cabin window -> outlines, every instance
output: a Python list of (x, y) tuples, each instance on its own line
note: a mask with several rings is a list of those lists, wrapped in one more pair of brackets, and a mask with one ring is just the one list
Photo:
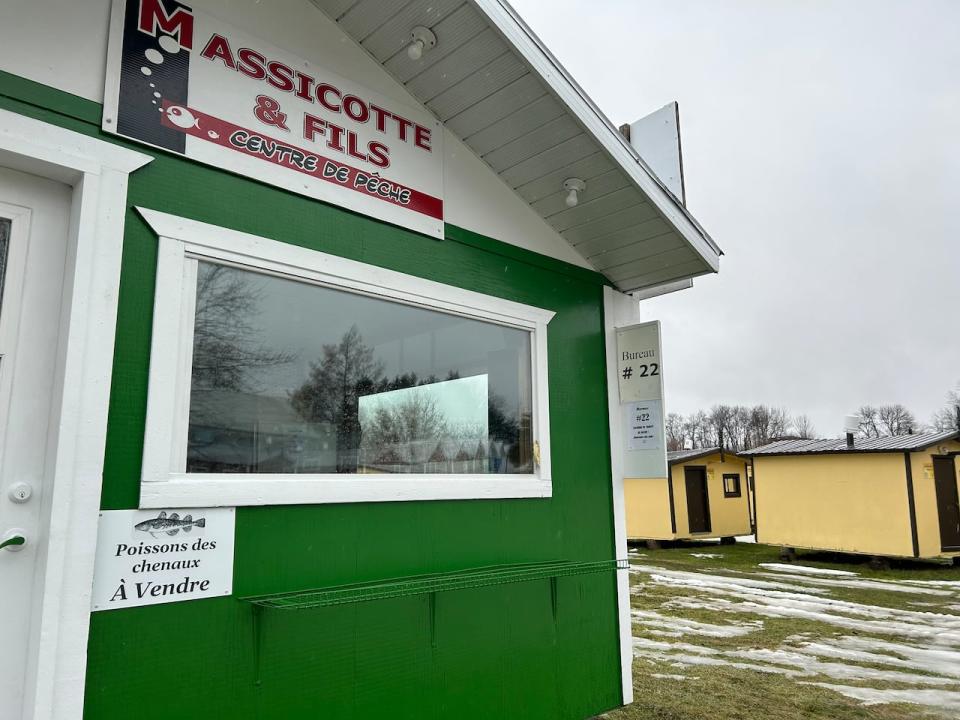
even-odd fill
[(161, 236), (141, 502), (142, 506), (230, 505), (488, 497), (537, 497), (550, 495), (546, 359), (546, 325), (553, 313), (323, 254), (196, 223), (206, 231), (194, 235), (157, 212), (149, 215)]
[(723, 474), (723, 482), (724, 498), (730, 498), (741, 497), (741, 482), (740, 475), (736, 473)]

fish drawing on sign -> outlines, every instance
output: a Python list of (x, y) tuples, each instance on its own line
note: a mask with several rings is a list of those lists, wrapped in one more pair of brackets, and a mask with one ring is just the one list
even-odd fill
[(155, 538), (159, 535), (164, 533), (170, 536), (177, 535), (181, 530), (185, 533), (189, 533), (193, 527), (205, 528), (205, 518), (199, 518), (194, 520), (189, 513), (181, 518), (177, 513), (171, 513), (169, 517), (165, 511), (161, 511), (157, 517), (135, 524), (135, 530), (151, 534)]

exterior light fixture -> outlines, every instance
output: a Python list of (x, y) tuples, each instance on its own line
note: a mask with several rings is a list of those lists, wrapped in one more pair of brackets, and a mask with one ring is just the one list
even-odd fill
[(568, 178), (563, 183), (563, 188), (567, 193), (565, 203), (569, 208), (576, 207), (579, 201), (579, 193), (585, 191), (586, 187), (586, 183), (582, 180), (578, 178)]
[(428, 28), (423, 26), (416, 26), (411, 33), (411, 41), (407, 48), (407, 55), (411, 60), (416, 61), (420, 59), (425, 51), (429, 51), (436, 45), (437, 41), (436, 35)]

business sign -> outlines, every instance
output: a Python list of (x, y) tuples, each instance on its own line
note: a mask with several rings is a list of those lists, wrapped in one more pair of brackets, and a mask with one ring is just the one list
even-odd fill
[(662, 356), (660, 344), (660, 327), (659, 320), (617, 329), (618, 374), (619, 390), (621, 403), (645, 400), (662, 400)]
[(105, 511), (100, 514), (91, 609), (97, 611), (223, 596), (232, 594), (235, 518), (235, 508), (210, 509)]
[(624, 449), (624, 476), (632, 478), (667, 477), (667, 465), (663, 405), (662, 358), (659, 320), (616, 329), (617, 366)]
[(443, 238), (441, 124), (420, 108), (406, 106), (266, 43), (218, 19), (174, 0), (114, 0), (102, 128), (112, 133), (436, 237)]

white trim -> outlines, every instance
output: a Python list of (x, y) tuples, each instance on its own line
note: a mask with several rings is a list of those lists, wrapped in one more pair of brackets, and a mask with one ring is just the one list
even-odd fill
[(693, 278), (689, 278), (681, 280), (654, 286), (631, 292), (630, 294), (637, 302), (692, 288), (694, 283)]
[[(639, 303), (627, 295), (620, 293), (609, 287), (603, 287), (604, 327), (607, 373), (608, 407), (613, 504), (615, 550), (617, 558), (627, 558), (627, 540), (624, 489), (623, 433), (621, 405), (619, 394), (616, 331), (618, 327), (636, 324), (639, 320)], [(629, 569), (617, 569), (617, 580), (618, 620), (623, 704), (627, 705), (633, 702), (632, 664), (633, 660), (632, 627), (630, 608)]]
[[(143, 208), (137, 209), (159, 237), (159, 249), (140, 503), (141, 508), (337, 503), (349, 502), (501, 498), (539, 498), (552, 496), (550, 453), (547, 360), (547, 327), (553, 312), (276, 241)], [(196, 258), (207, 258), (253, 270), (527, 330), (531, 333), (533, 440), (539, 442), (541, 459), (534, 475), (399, 475), (365, 474), (361, 477), (338, 474), (227, 474), (186, 472), (185, 441), (188, 426), (196, 273)]]
[(682, 205), (677, 201), (647, 167), (637, 152), (588, 98), (518, 15), (504, 0), (471, 0), (473, 4), (500, 33), (535, 73), (552, 91), (621, 169), (625, 171), (653, 204), (714, 272), (719, 271), (719, 251)]
[(69, 184), (74, 188), (67, 248), (67, 260), (54, 406), (51, 464), (52, 495), (40, 619), (35, 685), (25, 691), (26, 706), (33, 705), (33, 720), (58, 720), (76, 717), (83, 704), (90, 605), (110, 389), (128, 174), (149, 162), (152, 157), (0, 109), (0, 165)]

